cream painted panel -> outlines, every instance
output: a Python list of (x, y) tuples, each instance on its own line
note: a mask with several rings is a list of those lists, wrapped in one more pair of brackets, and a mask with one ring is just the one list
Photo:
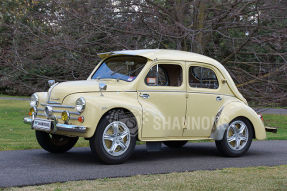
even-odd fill
[[(161, 61), (149, 63), (149, 67), (142, 76), (139, 82), (138, 91), (138, 99), (143, 109), (143, 119), (142, 138), (155, 138), (182, 137), (182, 133), (183, 131), (185, 118), (186, 108), (186, 78), (184, 74), (185, 70), (185, 63), (179, 61), (175, 62), (169, 61)], [(181, 87), (163, 86), (147, 86), (144, 81), (145, 77), (151, 68), (157, 64), (177, 64), (182, 67), (183, 75), (183, 81)], [(140, 97), (144, 94), (148, 94), (149, 98)]]
[[(210, 136), (215, 117), (217, 113), (221, 107), (228, 99), (232, 95), (226, 83), (222, 83), (223, 78), (221, 74), (217, 69), (210, 65), (202, 63), (187, 62), (186, 70), (187, 82), (187, 90), (188, 94), (187, 105), (186, 124), (186, 128), (184, 131), (183, 136), (199, 137), (203, 137)], [(189, 67), (193, 66), (199, 66), (208, 68), (213, 70), (217, 77), (219, 84), (218, 89), (198, 88), (190, 87), (188, 83)], [(217, 100), (218, 96), (221, 100)]]

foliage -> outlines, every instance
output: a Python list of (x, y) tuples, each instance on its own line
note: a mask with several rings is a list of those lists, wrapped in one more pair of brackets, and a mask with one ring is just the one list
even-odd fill
[(75, 0), (71, 1), (55, 0), (2, 0), (0, 4), (0, 92), (12, 94), (30, 94), (36, 91), (42, 91), (47, 89), (47, 79), (53, 79), (60, 81), (86, 79), (99, 60), (96, 54), (101, 52), (124, 49), (160, 48), (169, 49), (176, 49), (200, 53), (214, 58), (221, 62), (228, 69), (243, 95), (257, 104), (267, 105), (271, 103), (287, 104), (286, 80), (287, 30), (287, 2), (279, 0), (270, 1), (266, 0), (250, 0), (246, 1), (230, 0), (139, 0)]

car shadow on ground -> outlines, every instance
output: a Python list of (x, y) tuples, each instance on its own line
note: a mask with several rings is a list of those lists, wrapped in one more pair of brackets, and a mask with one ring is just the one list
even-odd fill
[[(214, 144), (206, 144), (202, 145), (194, 144), (190, 143), (185, 146), (181, 148), (175, 148), (175, 149), (162, 146), (162, 149), (160, 151), (152, 152), (147, 152), (145, 145), (137, 145), (135, 150), (133, 154), (128, 161), (124, 162), (128, 164), (134, 163), (153, 162), (167, 160), (172, 161), (176, 161), (185, 160), (187, 157), (193, 160), (200, 159), (204, 159), (208, 158), (209, 160), (213, 158), (213, 159), (217, 160), (229, 157), (223, 157), (217, 150)], [(74, 148), (70, 151), (66, 153), (60, 154), (56, 154), (50, 153), (43, 151), (37, 152), (37, 157), (39, 157), (39, 160), (43, 160), (48, 162), (52, 161), (56, 163), (67, 163), (71, 164), (71, 163), (79, 165), (82, 164), (98, 164), (98, 165), (102, 164), (100, 160), (96, 155), (91, 152), (89, 147), (84, 147), (80, 148)], [(266, 152), (262, 152), (254, 150), (247, 152), (242, 158), (258, 156), (267, 154)]]

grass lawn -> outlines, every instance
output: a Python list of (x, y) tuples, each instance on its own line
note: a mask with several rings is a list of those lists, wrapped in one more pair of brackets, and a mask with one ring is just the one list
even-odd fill
[[(0, 100), (0, 150), (12, 150), (29, 149), (40, 148), (36, 140), (35, 136), (35, 132), (31, 129), (29, 125), (23, 123), (23, 118), (28, 115), (29, 105), (29, 101), (13, 100)], [(77, 146), (88, 146), (88, 142), (83, 139), (80, 139), (77, 144)]]
[(278, 131), (275, 135), (275, 133), (267, 133), (267, 136), (269, 140), (287, 140), (287, 115), (278, 115), (264, 114), (263, 116), (264, 122), (266, 126), (277, 127), (278, 127)]
[[(37, 143), (35, 138), (34, 131), (30, 129), (29, 125), (23, 123), (23, 118), (27, 115), (29, 108), (29, 101), (13, 100), (0, 100), (0, 150), (8, 150), (29, 149), (40, 148)], [(283, 139), (287, 140), (287, 115), (263, 115), (266, 125), (271, 126), (279, 127), (278, 134), (268, 133), (268, 139), (279, 139), (283, 140)], [(82, 138), (78, 142), (76, 146), (88, 146), (88, 142)]]
[(250, 190), (255, 191), (260, 190), (286, 190), (287, 186), (287, 165), (282, 166), (268, 167), (231, 168), (212, 171), (200, 171), (152, 175), (140, 175), (131, 177), (115, 178), (109, 178), (85, 181), (75, 181), (63, 183), (59, 183), (37, 186), (33, 186), (18, 188), (13, 188), (3, 189), (6, 191), (10, 190), (14, 191), (21, 190), (34, 191), (43, 190), (47, 191), (82, 190), (100, 190), (117, 191), (124, 190), (122, 191), (131, 190), (162, 190), (166, 191), (171, 190), (244, 190)]

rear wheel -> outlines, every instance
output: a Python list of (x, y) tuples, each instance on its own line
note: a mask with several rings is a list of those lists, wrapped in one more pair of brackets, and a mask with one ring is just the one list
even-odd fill
[(225, 132), (223, 139), (219, 141), (216, 141), (216, 145), (218, 150), (224, 155), (227, 156), (236, 157), (241, 156), (249, 150), (252, 141), (253, 135), (253, 130), (252, 126), (249, 121), (244, 118), (235, 118), (229, 125)]
[(179, 148), (185, 145), (188, 141), (165, 141), (163, 142), (167, 147), (174, 148)]
[(63, 153), (69, 150), (75, 145), (78, 140), (78, 137), (69, 137), (61, 135), (51, 134), (44, 132), (40, 131), (36, 131), (36, 138), (40, 146), (45, 150), (52, 153)]
[(129, 114), (128, 114), (122, 110), (111, 112), (108, 115), (101, 119), (94, 135), (90, 140), (90, 145), (92, 152), (96, 153), (96, 154), (104, 163), (109, 164), (118, 164), (123, 162), (127, 160), (132, 154), (136, 144), (137, 130), (136, 122), (134, 118)]

